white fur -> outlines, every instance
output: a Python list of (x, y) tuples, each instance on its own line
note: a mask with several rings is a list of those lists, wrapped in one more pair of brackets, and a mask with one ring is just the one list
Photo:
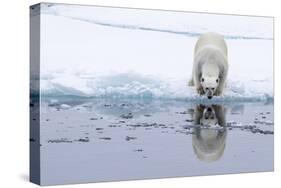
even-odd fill
[[(210, 105), (208, 106), (200, 105), (195, 108), (191, 114), (193, 118), (195, 127), (193, 130), (194, 133), (192, 137), (192, 143), (194, 151), (198, 159), (208, 162), (216, 161), (220, 159), (224, 152), (227, 133), (227, 129), (217, 130), (212, 128), (213, 125), (224, 127), (226, 126), (226, 110), (223, 106), (219, 105)], [(211, 128), (203, 128), (197, 125), (207, 125)]]
[[(192, 77), (189, 84), (191, 86), (195, 85), (196, 89), (199, 94), (205, 94), (211, 97), (214, 95), (218, 96), (223, 94), (224, 89), (227, 76), (228, 69), (227, 52), (227, 47), (225, 42), (223, 36), (216, 33), (204, 33), (198, 40), (195, 47), (194, 56), (194, 61), (193, 66)], [(204, 81), (201, 80), (204, 78)]]

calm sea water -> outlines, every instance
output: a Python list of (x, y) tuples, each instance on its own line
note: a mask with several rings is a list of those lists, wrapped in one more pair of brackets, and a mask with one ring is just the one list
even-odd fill
[(230, 103), (206, 104), (190, 103), (182, 101), (154, 100), (122, 100), (90, 99), (46, 99), (41, 102), (41, 176), (42, 184), (46, 185), (135, 179), (158, 178), (233, 173), (267, 171), (273, 170), (273, 137), (274, 133), (273, 102), (259, 103)]

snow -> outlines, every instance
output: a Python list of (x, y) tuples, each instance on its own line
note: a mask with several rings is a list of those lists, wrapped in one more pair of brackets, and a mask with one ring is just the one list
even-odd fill
[(199, 34), (209, 31), (221, 33), (225, 36), (228, 47), (229, 57), (229, 72), (227, 86), (224, 97), (214, 98), (218, 100), (267, 100), (273, 98), (273, 18), (190, 13), (180, 12), (158, 11), (82, 6), (77, 5), (41, 4), (41, 79), (40, 77), (41, 95), (61, 96), (68, 95), (84, 97), (160, 98), (194, 100), (200, 100), (193, 87), (188, 87), (187, 83), (191, 76), (194, 46)]

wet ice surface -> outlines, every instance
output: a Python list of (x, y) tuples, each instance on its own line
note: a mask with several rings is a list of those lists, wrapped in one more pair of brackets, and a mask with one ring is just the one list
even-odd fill
[(43, 184), (59, 184), (102, 181), (170, 177), (202, 175), (245, 172), (264, 171), (273, 170), (273, 136), (274, 132), (273, 125), (273, 103), (246, 103), (208, 104), (203, 105), (181, 101), (157, 100), (134, 100), (68, 99), (47, 99), (41, 102), (41, 175)]

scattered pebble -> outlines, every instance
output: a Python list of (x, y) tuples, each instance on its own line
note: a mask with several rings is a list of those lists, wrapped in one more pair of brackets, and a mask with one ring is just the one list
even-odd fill
[(103, 128), (96, 128), (96, 130), (103, 130)]
[(150, 114), (146, 114), (143, 116), (147, 117), (151, 117), (151, 115)]

